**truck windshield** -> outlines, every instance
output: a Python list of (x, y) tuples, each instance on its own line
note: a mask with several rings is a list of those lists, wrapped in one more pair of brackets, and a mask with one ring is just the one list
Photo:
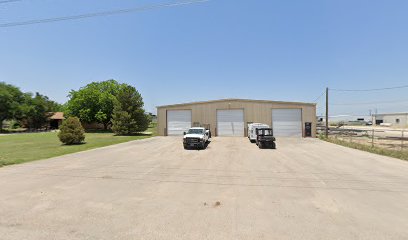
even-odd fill
[(203, 129), (189, 129), (188, 134), (203, 134)]

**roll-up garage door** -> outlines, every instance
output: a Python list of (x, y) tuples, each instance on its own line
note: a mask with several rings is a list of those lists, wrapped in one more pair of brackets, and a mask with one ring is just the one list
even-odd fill
[(301, 109), (272, 109), (272, 122), (273, 132), (275, 136), (283, 136), (298, 137), (302, 137), (302, 114)]
[(192, 125), (192, 114), (191, 110), (168, 110), (167, 113), (167, 134), (170, 136), (179, 135), (183, 135), (183, 133), (187, 131)]
[(238, 136), (243, 137), (244, 135), (244, 110), (240, 109), (238, 110), (217, 110), (217, 132), (218, 136)]

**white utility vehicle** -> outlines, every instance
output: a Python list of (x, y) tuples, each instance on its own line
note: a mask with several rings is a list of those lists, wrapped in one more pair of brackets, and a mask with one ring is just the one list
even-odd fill
[(207, 143), (211, 137), (211, 135), (210, 131), (202, 127), (193, 127), (188, 130), (188, 132), (184, 132), (183, 144), (185, 149), (187, 149), (190, 147), (205, 149)]
[(251, 123), (249, 124), (248, 125), (248, 134), (247, 134), (249, 139), (251, 143), (255, 143), (257, 138), (257, 134), (256, 131), (257, 129), (261, 129), (270, 128), (269, 125), (261, 123)]

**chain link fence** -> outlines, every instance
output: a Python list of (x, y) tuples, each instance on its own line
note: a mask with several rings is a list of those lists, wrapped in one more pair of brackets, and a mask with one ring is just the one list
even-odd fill
[[(346, 127), (329, 127), (329, 137), (334, 139), (352, 143), (356, 143), (374, 147), (397, 151), (408, 151), (408, 129), (378, 129), (374, 128), (368, 129), (348, 126)], [(325, 128), (321, 126), (318, 130), (318, 135), (324, 136), (325, 132)]]

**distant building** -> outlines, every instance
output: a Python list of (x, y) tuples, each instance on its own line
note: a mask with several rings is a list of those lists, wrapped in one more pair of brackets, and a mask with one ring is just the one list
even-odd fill
[(389, 125), (393, 127), (401, 127), (405, 128), (408, 127), (408, 113), (387, 113), (385, 114), (374, 114), (373, 117), (373, 124), (377, 125), (386, 124), (384, 125)]
[(55, 113), (50, 113), (52, 114), (49, 118), (49, 125), (50, 129), (58, 129), (60, 125), (61, 125), (63, 120), (65, 119), (64, 114), (63, 112), (53, 112)]
[[(372, 121), (372, 116), (362, 115), (332, 115), (334, 116), (329, 116), (329, 123), (333, 124), (350, 125), (371, 125)], [(317, 121), (321, 124), (325, 123), (325, 116), (317, 116)]]
[(149, 113), (146, 114), (150, 115), (152, 123), (157, 123), (157, 115), (156, 115), (152, 113), (147, 112)]

